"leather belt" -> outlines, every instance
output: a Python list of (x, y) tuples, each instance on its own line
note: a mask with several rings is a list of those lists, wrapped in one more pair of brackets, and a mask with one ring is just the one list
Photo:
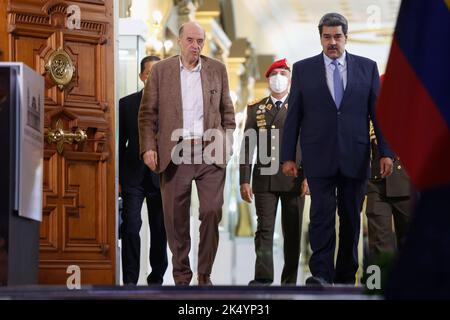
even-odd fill
[(203, 140), (201, 139), (188, 139), (191, 141), (191, 145), (194, 145), (203, 144)]
[(184, 139), (183, 138), (182, 143), (190, 144), (191, 146), (198, 145), (203, 145), (203, 140), (200, 138), (196, 139)]

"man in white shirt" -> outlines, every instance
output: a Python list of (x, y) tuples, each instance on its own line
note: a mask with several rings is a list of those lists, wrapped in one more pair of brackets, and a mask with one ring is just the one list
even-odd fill
[[(199, 199), (200, 238), (198, 254), (198, 285), (212, 285), (210, 275), (217, 250), (219, 237), (218, 225), (221, 220), (225, 177), (225, 169), (232, 143), (229, 133), (235, 128), (234, 108), (230, 97), (227, 72), (225, 67), (221, 62), (201, 55), (205, 39), (205, 32), (197, 22), (189, 22), (180, 27), (178, 42), (182, 55), (165, 59), (154, 66), (144, 90), (139, 117), (140, 141), (140, 151), (144, 161), (149, 168), (160, 173), (160, 177), (164, 214), (164, 220), (169, 247), (172, 253), (173, 276), (176, 285), (189, 285), (193, 275), (189, 260), (190, 242), (190, 202), (192, 180), (196, 183)], [(211, 145), (217, 144), (217, 140), (221, 142), (220, 149), (208, 159), (206, 154)], [(213, 144), (209, 135), (211, 131), (219, 135)], [(177, 158), (177, 149), (181, 145), (182, 159)]]

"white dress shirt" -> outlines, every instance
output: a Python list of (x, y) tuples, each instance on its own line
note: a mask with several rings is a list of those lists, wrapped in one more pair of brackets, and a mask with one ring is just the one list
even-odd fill
[(283, 105), (283, 104), (285, 101), (288, 95), (287, 93), (286, 95), (281, 98), (282, 99), (277, 99), (271, 95), (270, 97), (274, 106), (276, 106), (276, 102), (279, 101), (281, 101), (281, 105), (279, 106)]
[[(323, 54), (326, 72), (326, 78), (328, 87), (333, 98), (333, 100), (335, 100), (334, 93), (334, 87), (333, 74), (335, 69), (335, 65), (332, 64), (333, 60), (333, 59), (329, 58), (324, 52)], [(341, 57), (337, 58), (339, 70), (343, 81), (344, 90), (345, 90), (347, 82), (347, 68), (346, 53), (345, 50)]]
[(180, 69), (181, 91), (182, 98), (183, 120), (183, 139), (194, 139), (201, 138), (204, 132), (203, 123), (203, 97), (201, 77), (201, 62), (200, 58), (198, 64), (194, 69), (190, 70), (183, 66), (180, 57)]

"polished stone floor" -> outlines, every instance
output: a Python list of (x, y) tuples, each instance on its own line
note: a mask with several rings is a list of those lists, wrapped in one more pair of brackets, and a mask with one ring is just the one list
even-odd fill
[(28, 299), (26, 300), (40, 299), (62, 299), (66, 300), (79, 299), (109, 299), (166, 300), (282, 300), (377, 300), (381, 297), (373, 295), (366, 295), (361, 287), (345, 286), (313, 287), (300, 286), (290, 287), (280, 286), (260, 287), (238, 286), (219, 286), (207, 287), (191, 286), (187, 287), (165, 286), (85, 286), (80, 289), (69, 290), (64, 286), (15, 286), (0, 288), (0, 299), (5, 300)]

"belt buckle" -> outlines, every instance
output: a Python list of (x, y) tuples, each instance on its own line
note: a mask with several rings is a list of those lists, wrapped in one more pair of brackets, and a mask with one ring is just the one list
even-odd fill
[(203, 139), (196, 139), (192, 138), (194, 139), (183, 139), (181, 143), (186, 146), (189, 146), (194, 147), (200, 145), (204, 146), (203, 145)]

